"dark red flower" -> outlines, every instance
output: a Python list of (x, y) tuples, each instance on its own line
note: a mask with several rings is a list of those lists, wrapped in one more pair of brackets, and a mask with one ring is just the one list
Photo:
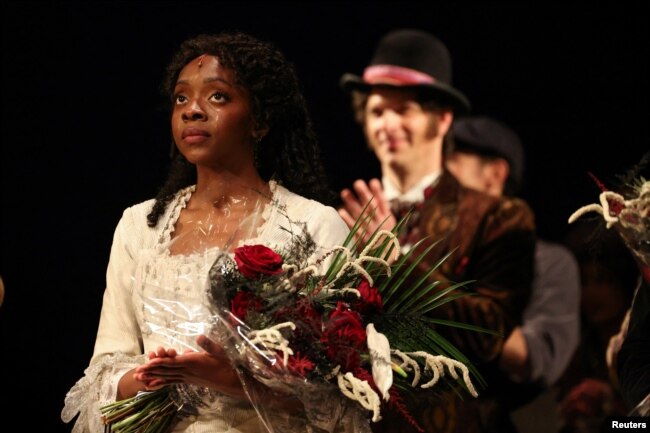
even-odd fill
[(369, 282), (364, 278), (357, 288), (360, 294), (360, 298), (358, 302), (355, 303), (355, 309), (362, 313), (367, 313), (375, 311), (382, 311), (383, 305), (381, 295), (377, 288), (370, 286)]
[(283, 261), (282, 257), (271, 249), (263, 245), (253, 245), (251, 246), (245, 245), (234, 250), (236, 263), (240, 272), (246, 277), (250, 279), (257, 279), (262, 276), (276, 275), (282, 272), (282, 267)]
[(425, 433), (425, 431), (419, 424), (412, 415), (409, 410), (397, 388), (394, 386), (389, 389), (390, 398), (387, 405), (390, 408), (398, 414), (409, 424), (417, 431), (421, 433)]
[(619, 216), (620, 213), (626, 208), (624, 202), (621, 200), (610, 198), (607, 199), (607, 200), (609, 207), (609, 211), (610, 215), (615, 216)]
[(608, 190), (606, 187), (593, 173), (589, 172), (588, 173), (588, 174), (594, 181), (603, 193), (604, 192)]
[[(423, 433), (425, 432), (413, 417), (409, 411), (397, 387), (393, 385), (389, 390), (390, 398), (387, 403), (382, 401), (382, 405), (389, 407), (403, 417), (406, 422), (407, 422), (419, 432)], [(357, 368), (354, 372), (354, 376), (361, 380), (368, 382), (372, 389), (379, 393), (371, 373), (365, 369), (361, 368)]]
[(305, 300), (297, 303), (295, 312), (296, 320), (295, 322), (297, 327), (300, 331), (298, 334), (306, 333), (314, 335), (320, 335), (322, 331), (322, 317), (309, 301)]
[(249, 311), (255, 311), (259, 312), (262, 308), (262, 303), (260, 299), (254, 295), (248, 292), (242, 291), (238, 291), (235, 295), (231, 301), (231, 311), (233, 315), (234, 315), (244, 322)]
[(311, 371), (315, 368), (315, 364), (305, 356), (302, 356), (298, 351), (296, 354), (288, 358), (288, 369), (292, 372), (301, 376), (304, 377)]
[(350, 371), (356, 368), (360, 365), (360, 356), (361, 352), (366, 350), (366, 332), (359, 314), (355, 311), (350, 310), (344, 303), (339, 302), (336, 309), (329, 315), (329, 320), (326, 324), (321, 341), (325, 345), (327, 357), (332, 361), (340, 365), (343, 371)]
[(377, 388), (371, 373), (367, 370), (363, 368), (356, 368), (353, 373), (355, 377), (359, 378), (358, 379), (366, 381), (371, 387), (371, 388), (377, 392), (379, 392)]
[[(613, 199), (611, 197), (607, 199), (609, 206), (610, 215), (614, 216), (618, 216), (625, 207), (625, 205), (622, 201)], [(595, 182), (602, 192), (608, 191), (605, 185), (592, 173), (588, 171), (588, 174)]]
[(280, 321), (292, 321), (297, 327), (293, 332), (292, 340), (296, 340), (309, 339), (307, 340), (319, 339), (322, 333), (322, 319), (321, 315), (314, 307), (311, 301), (307, 298), (303, 298), (297, 301), (295, 305), (281, 307), (274, 313), (274, 317)]

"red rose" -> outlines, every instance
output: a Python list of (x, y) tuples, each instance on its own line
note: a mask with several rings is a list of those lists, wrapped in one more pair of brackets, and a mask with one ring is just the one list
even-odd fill
[(360, 315), (356, 312), (351, 310), (341, 302), (339, 302), (336, 309), (330, 314), (329, 321), (326, 325), (321, 340), (324, 344), (326, 348), (327, 357), (334, 362), (340, 365), (343, 371), (350, 371), (356, 368), (360, 365), (360, 353), (366, 349), (366, 333), (362, 323)]
[(249, 311), (255, 311), (259, 312), (262, 308), (262, 304), (260, 299), (252, 294), (248, 292), (242, 291), (238, 291), (235, 295), (231, 301), (231, 313), (244, 322)]
[(282, 257), (271, 249), (263, 245), (255, 245), (249, 246), (245, 245), (234, 250), (235, 254), (235, 260), (239, 270), (246, 278), (253, 279), (257, 279), (262, 276), (276, 275), (282, 272)]
[(383, 306), (381, 295), (377, 288), (371, 287), (368, 281), (364, 278), (357, 288), (360, 294), (360, 300), (355, 304), (356, 309), (363, 313), (366, 313), (372, 311), (381, 311)]

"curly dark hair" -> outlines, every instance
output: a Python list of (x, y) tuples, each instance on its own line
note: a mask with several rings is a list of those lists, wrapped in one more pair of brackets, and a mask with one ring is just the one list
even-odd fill
[[(273, 44), (259, 40), (251, 35), (238, 32), (226, 32), (218, 34), (202, 34), (184, 41), (166, 69), (166, 75), (162, 85), (162, 92), (168, 98), (170, 110), (173, 105), (174, 90), (179, 73), (190, 61), (204, 54), (216, 56), (222, 65), (234, 71), (236, 82), (247, 89), (250, 95), (252, 115), (255, 123), (270, 128), (256, 150), (256, 166), (262, 178), (268, 181), (272, 178), (288, 189), (303, 196), (329, 204), (334, 196), (327, 186), (325, 171), (322, 164), (317, 140), (294, 67)], [(148, 217), (148, 226), (154, 227), (177, 191), (196, 182), (196, 169), (176, 149), (174, 144), (168, 177), (156, 196), (156, 201)]]

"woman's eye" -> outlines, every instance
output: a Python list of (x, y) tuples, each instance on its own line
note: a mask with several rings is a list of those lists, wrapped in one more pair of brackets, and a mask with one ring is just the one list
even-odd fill
[(177, 104), (181, 104), (187, 101), (187, 100), (186, 96), (182, 95), (176, 95), (174, 98), (174, 102)]
[(229, 100), (229, 96), (225, 93), (221, 92), (216, 92), (209, 98), (212, 100), (216, 102), (225, 102)]

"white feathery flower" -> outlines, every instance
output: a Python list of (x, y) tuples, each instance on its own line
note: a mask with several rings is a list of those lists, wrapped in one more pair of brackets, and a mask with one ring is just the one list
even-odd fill
[(407, 355), (421, 357), (425, 359), (425, 371), (431, 371), (433, 378), (428, 382), (422, 385), (421, 388), (429, 388), (436, 384), (440, 377), (444, 376), (445, 372), (445, 365), (453, 379), (459, 379), (456, 370), (457, 367), (462, 372), (463, 380), (468, 390), (472, 396), (477, 397), (478, 394), (471, 381), (468, 368), (462, 363), (456, 360), (440, 355), (435, 356), (422, 351), (411, 352)]
[(370, 255), (368, 253), (387, 237), (390, 244), (391, 243), (396, 250), (396, 255), (399, 256), (400, 252), (400, 247), (399, 242), (396, 237), (392, 232), (385, 230), (380, 230), (372, 241), (368, 243), (364, 249), (357, 258), (354, 258), (352, 252), (347, 248), (342, 246), (338, 246), (331, 249), (331, 252), (338, 251), (343, 253), (346, 258), (344, 263), (333, 280), (325, 287), (326, 289), (333, 286), (336, 281), (345, 275), (351, 269), (358, 274), (364, 277), (372, 287), (374, 281), (370, 274), (361, 266), (365, 263), (375, 263), (384, 268), (387, 276), (391, 276), (391, 265), (384, 259)]
[(405, 371), (411, 371), (415, 374), (411, 384), (414, 388), (418, 384), (421, 377), (420, 368), (417, 362), (410, 357), (406, 354), (398, 350), (393, 350), (390, 352), (400, 358), (401, 362), (398, 366)]
[(363, 407), (368, 410), (373, 412), (372, 422), (376, 422), (381, 420), (380, 411), (380, 398), (367, 382), (356, 378), (350, 371), (344, 375), (339, 373), (337, 376), (337, 380), (339, 388), (344, 395), (352, 400), (357, 401)]
[(266, 329), (251, 331), (249, 338), (249, 342), (256, 346), (261, 345), (260, 351), (267, 355), (274, 355), (273, 351), (279, 351), (283, 352), (283, 365), (287, 367), (289, 355), (295, 354), (289, 346), (289, 342), (281, 334), (280, 329), (285, 328), (289, 328), (294, 331), (296, 327), (294, 323), (290, 322), (285, 322)]

